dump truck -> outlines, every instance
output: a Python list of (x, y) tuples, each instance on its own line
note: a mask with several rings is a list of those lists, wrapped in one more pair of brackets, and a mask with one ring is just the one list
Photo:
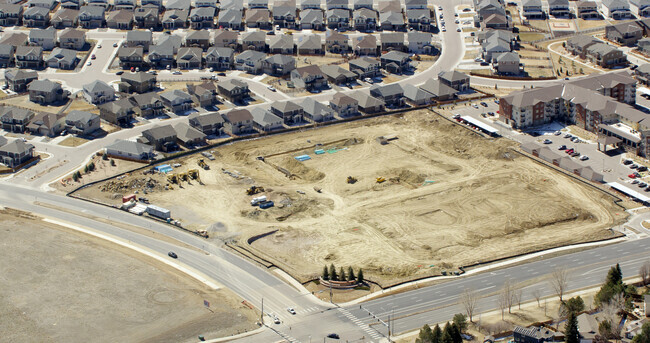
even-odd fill
[(256, 186), (252, 186), (246, 190), (247, 195), (253, 195), (264, 192), (266, 190), (262, 187)]

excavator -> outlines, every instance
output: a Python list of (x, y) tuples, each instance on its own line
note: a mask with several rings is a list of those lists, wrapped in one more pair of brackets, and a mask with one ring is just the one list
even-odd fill
[(264, 188), (263, 187), (255, 186), (251, 186), (250, 188), (246, 190), (247, 195), (254, 195), (259, 193), (264, 192)]
[(196, 180), (200, 182), (200, 180), (199, 171), (196, 169), (191, 169), (190, 171), (189, 169), (187, 173), (191, 179)]
[(199, 159), (198, 161), (198, 165), (205, 170), (209, 170), (210, 168), (208, 164), (206, 163), (205, 163), (204, 159)]
[(179, 179), (182, 181), (184, 181), (189, 182), (189, 178), (188, 173), (180, 173), (179, 175)]
[(353, 184), (357, 182), (357, 179), (355, 177), (349, 176), (347, 178), (347, 183), (349, 184)]
[(169, 183), (174, 184), (178, 184), (180, 180), (179, 179), (177, 175), (178, 174), (170, 174), (166, 176)]
[(383, 177), (377, 177), (376, 180), (377, 183), (382, 183), (386, 181), (387, 180)]

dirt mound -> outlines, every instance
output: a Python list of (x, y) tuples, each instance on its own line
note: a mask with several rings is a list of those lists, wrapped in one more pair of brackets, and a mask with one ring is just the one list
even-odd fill
[(391, 175), (391, 179), (395, 179), (400, 182), (404, 182), (409, 183), (414, 185), (418, 185), (422, 183), (426, 180), (426, 175), (422, 174), (416, 174), (410, 170), (402, 169), (395, 169), (390, 171), (389, 175)]
[(363, 143), (365, 141), (361, 138), (353, 138), (346, 140), (343, 144), (343, 146), (349, 146)]
[(325, 174), (309, 167), (291, 157), (285, 157), (282, 161), (282, 166), (293, 174), (297, 176), (301, 179), (308, 181), (319, 181), (325, 178)]

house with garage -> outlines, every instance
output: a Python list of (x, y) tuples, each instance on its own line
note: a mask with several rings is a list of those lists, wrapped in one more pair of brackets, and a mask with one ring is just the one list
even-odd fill
[(612, 46), (604, 43), (597, 43), (587, 48), (586, 56), (588, 61), (604, 68), (612, 68), (626, 64), (627, 60), (626, 56), (623, 51)]
[(322, 40), (320, 35), (314, 34), (309, 35), (303, 35), (298, 38), (297, 47), (298, 54), (303, 55), (320, 55), (324, 53), (323, 48)]
[(93, 29), (103, 27), (105, 22), (105, 8), (100, 6), (81, 6), (78, 14), (77, 21), (80, 27), (86, 29)]
[[(76, 27), (78, 25), (78, 21), (79, 9), (62, 8), (54, 13), (50, 21), (51, 25), (56, 28), (59, 29)], [(108, 26), (111, 28), (117, 28), (119, 27), (114, 27)], [(132, 18), (132, 16), (129, 17)]]
[(286, 3), (281, 3), (273, 6), (272, 10), (273, 20), (273, 26), (279, 26), (282, 28), (287, 28), (291, 29), (296, 27), (296, 20), (297, 16), (296, 6), (287, 6)]
[(196, 47), (200, 48), (205, 51), (210, 47), (210, 35), (209, 31), (205, 30), (192, 30), (186, 35), (184, 45), (186, 47)]
[(435, 100), (442, 101), (446, 101), (454, 99), (456, 95), (457, 90), (451, 87), (444, 83), (439, 79), (429, 79), (422, 85), (419, 88), (433, 95)]
[(15, 63), (16, 67), (20, 68), (37, 69), (41, 68), (43, 64), (43, 48), (39, 46), (17, 46), (14, 56), (15, 56)]
[(274, 76), (283, 76), (287, 75), (296, 68), (296, 61), (294, 57), (286, 55), (280, 54), (275, 55), (271, 56), (262, 61), (262, 71), (266, 74)]
[(325, 27), (324, 22), (324, 15), (322, 9), (306, 9), (301, 11), (300, 12), (300, 29), (305, 30), (309, 29), (314, 30), (322, 31)]
[(100, 118), (110, 123), (121, 126), (125, 127), (130, 125), (133, 120), (134, 112), (134, 106), (127, 98), (123, 98), (115, 101), (108, 102), (98, 106), (100, 113)]
[(49, 11), (54, 9), (57, 4), (58, 3), (54, 0), (28, 0), (27, 4), (29, 9), (30, 8), (34, 7), (47, 9)]
[(494, 64), (494, 68), (498, 74), (505, 75), (519, 75), (522, 71), (519, 54), (516, 52), (508, 52), (499, 55), (495, 60)]
[(326, 11), (327, 25), (328, 29), (337, 29), (341, 31), (347, 31), (350, 27), (350, 14), (349, 10), (345, 9), (336, 8), (332, 9)]
[(58, 38), (59, 47), (72, 50), (82, 50), (86, 44), (86, 36), (84, 31), (71, 28), (67, 28), (61, 32)]
[(68, 133), (80, 136), (86, 136), (100, 129), (100, 117), (96, 114), (85, 111), (73, 110), (66, 115), (65, 120), (65, 128)]
[(407, 36), (408, 44), (408, 52), (419, 54), (432, 55), (438, 50), (432, 45), (432, 34), (428, 32), (409, 32)]
[(543, 12), (542, 4), (541, 0), (523, 0), (522, 3), (523, 16), (530, 20), (536, 19), (541, 20), (546, 17), (544, 10)]
[(294, 70), (290, 73), (291, 79), (296, 88), (300, 88), (304, 89), (308, 91), (315, 91), (323, 89), (327, 87), (328, 83), (319, 66), (315, 65), (307, 65)]
[(136, 8), (137, 2), (136, 0), (114, 0), (114, 8), (117, 10), (129, 10), (133, 11)]
[(244, 26), (243, 21), (242, 12), (238, 10), (234, 9), (225, 9), (227, 10), (220, 11), (217, 23), (217, 26), (221, 28), (228, 28), (234, 30), (240, 30), (238, 31), (244, 30)]
[(152, 92), (146, 93), (133, 95), (128, 99), (133, 106), (133, 110), (135, 115), (145, 118), (156, 117), (164, 114), (165, 106), (162, 99), (158, 93)]
[(50, 137), (54, 137), (59, 136), (65, 127), (65, 115), (61, 114), (52, 113), (44, 112), (40, 112), (35, 115), (31, 121), (27, 126), (27, 130), (34, 135), (38, 135)]
[(120, 92), (133, 93), (146, 93), (155, 90), (157, 87), (157, 81), (156, 76), (149, 73), (141, 72), (136, 72), (134, 73), (126, 73), (121, 76), (121, 80), (119, 84), (118, 83)]
[(217, 88), (214, 82), (207, 81), (197, 85), (191, 84), (186, 84), (187, 90), (195, 104), (201, 107), (206, 107), (215, 105), (217, 102)]
[(176, 52), (173, 44), (159, 44), (157, 45), (152, 45), (147, 56), (150, 65), (154, 68), (165, 68), (173, 66), (175, 61), (174, 54)]
[(144, 141), (148, 142), (149, 145), (153, 146), (155, 150), (160, 151), (166, 152), (175, 151), (177, 148), (177, 135), (175, 129), (170, 125), (163, 125), (161, 126), (156, 126), (150, 129), (143, 131), (142, 134)]
[(600, 41), (596, 39), (592, 36), (581, 35), (577, 35), (568, 39), (566, 43), (566, 50), (572, 54), (578, 56), (583, 59), (586, 58), (586, 49), (591, 46), (595, 44), (600, 43)]
[(366, 57), (359, 58), (349, 61), (349, 67), (350, 71), (358, 75), (359, 79), (372, 78), (381, 76), (381, 63), (377, 60), (372, 58)]
[(269, 0), (252, 0), (248, 1), (248, 8), (253, 9), (259, 8), (263, 8), (268, 9), (269, 5), (268, 7)]
[(145, 6), (143, 7), (139, 7), (134, 10), (134, 18), (135, 24), (138, 28), (149, 29), (155, 29), (160, 26), (159, 7), (151, 6)]
[(335, 31), (328, 30), (326, 34), (326, 51), (333, 53), (346, 53), (350, 51), (349, 40), (348, 36)]
[(318, 122), (329, 121), (334, 119), (334, 110), (320, 102), (317, 101), (312, 98), (307, 97), (301, 104), (301, 106), (303, 109), (303, 113), (304, 117), (313, 122)]
[(362, 8), (373, 9), (374, 5), (374, 1), (372, 0), (352, 0), (353, 2), (353, 10), (356, 10)]
[(430, 105), (435, 103), (435, 96), (419, 87), (415, 86), (411, 84), (406, 84), (402, 86), (403, 89), (405, 102), (411, 105), (416, 106)]
[(14, 4), (6, 3), (2, 3), (0, 6), (0, 26), (6, 27), (19, 25), (23, 12), (23, 6)]
[(385, 105), (388, 107), (403, 107), (405, 103), (404, 95), (404, 91), (402, 87), (397, 83), (394, 83), (386, 85), (373, 85), (370, 89), (370, 94), (375, 97), (384, 101)]
[(409, 28), (414, 30), (428, 32), (432, 31), (433, 27), (432, 22), (431, 11), (428, 9), (411, 9), (406, 11), (406, 16), (408, 23)]
[(300, 5), (301, 11), (303, 11), (309, 9), (322, 9), (321, 6), (321, 0), (300, 0)]
[(259, 74), (262, 70), (262, 63), (265, 58), (266, 60), (266, 54), (262, 52), (251, 50), (246, 50), (240, 54), (235, 57), (235, 69), (245, 71), (251, 74)]
[(223, 134), (224, 120), (220, 114), (216, 112), (212, 112), (207, 114), (201, 115), (194, 115), (190, 117), (189, 122), (190, 126), (202, 132), (208, 136), (219, 136)]
[(9, 44), (0, 44), (0, 67), (3, 68), (7, 68), (9, 67), (13, 64), (15, 51), (16, 50), (14, 46)]
[[(642, 38), (644, 39), (640, 39), (637, 44), (638, 51), (644, 53), (642, 54), (650, 55), (650, 38)], [(636, 69), (638, 70), (640, 67)]]
[(0, 148), (0, 161), (6, 166), (10, 168), (15, 168), (29, 161), (34, 158), (34, 146), (19, 139), (17, 139), (1, 147)]
[(594, 1), (577, 1), (576, 7), (577, 17), (581, 19), (597, 19), (601, 17), (598, 11), (598, 4)]
[(359, 114), (358, 105), (358, 101), (355, 99), (349, 96), (339, 92), (337, 92), (332, 98), (329, 103), (329, 105), (335, 112), (338, 116), (342, 118), (351, 116), (355, 116)]
[(179, 69), (189, 70), (190, 69), (201, 69), (203, 64), (202, 56), (203, 52), (202, 48), (196, 47), (181, 47), (178, 51), (176, 58), (176, 64)]
[(224, 70), (231, 70), (234, 66), (234, 49), (227, 47), (210, 47), (207, 52), (205, 58), (206, 67), (215, 70), (223, 71)]
[(640, 17), (646, 17), (650, 16), (650, 0), (629, 0), (630, 9), (632, 13)]
[(221, 7), (220, 5), (221, 10), (225, 10), (229, 9), (238, 10), (242, 12), (244, 11), (244, 7), (243, 0), (221, 0), (220, 3)]
[(238, 135), (242, 134), (251, 133), (254, 131), (253, 126), (253, 118), (250, 112), (246, 109), (239, 109), (237, 110), (232, 110), (227, 113), (223, 114), (224, 124), (224, 131), (229, 134)]
[(358, 75), (337, 65), (324, 65), (319, 67), (329, 82), (337, 85), (346, 84), (353, 82), (358, 78)]
[(47, 29), (31, 29), (29, 32), (29, 44), (39, 46), (48, 51), (52, 50), (56, 46), (57, 40), (56, 38), (57, 32), (56, 28), (51, 27)]
[(246, 99), (250, 97), (250, 91), (247, 83), (240, 81), (236, 79), (229, 79), (222, 82), (217, 83), (217, 92), (222, 96), (227, 99), (231, 102), (238, 104), (243, 103)]
[(43, 105), (47, 105), (65, 102), (68, 98), (70, 92), (62, 89), (61, 83), (51, 81), (46, 79), (47, 80), (35, 80), (30, 83), (27, 88), (29, 93), (29, 100), (32, 102)]
[(253, 28), (257, 28), (267, 30), (271, 28), (270, 13), (269, 9), (263, 8), (253, 8), (255, 9), (250, 9), (246, 11), (246, 15), (245, 19), (246, 27)]
[(163, 14), (162, 24), (163, 28), (168, 30), (181, 29), (187, 28), (188, 24), (189, 12), (184, 10), (168, 10)]
[(369, 114), (381, 112), (385, 111), (385, 105), (383, 100), (374, 97), (362, 91), (358, 91), (350, 94), (349, 96), (356, 100), (358, 104), (358, 109), (364, 113)]
[(54, 48), (50, 54), (45, 58), (45, 63), (49, 68), (53, 68), (66, 70), (70, 70), (74, 69), (76, 65), (78, 60), (76, 55), (76, 51), (68, 49), (60, 48)]
[(395, 50), (400, 51), (406, 51), (405, 38), (405, 34), (401, 32), (380, 32), (381, 51), (391, 51)]
[(105, 147), (106, 155), (110, 157), (122, 158), (132, 160), (145, 161), (152, 160), (155, 155), (153, 148), (149, 145), (143, 144), (135, 141), (121, 140), (116, 140), (115, 142)]
[(303, 108), (294, 102), (292, 101), (277, 101), (272, 104), (270, 110), (272, 113), (281, 118), (286, 125), (291, 125), (303, 122), (304, 120), (303, 116), (304, 112)]
[(192, 6), (191, 1), (192, 0), (170, 0), (166, 2), (165, 6), (166, 10), (175, 9), (187, 10), (189, 11)]
[(238, 42), (239, 38), (239, 34), (237, 31), (233, 31), (221, 29), (217, 29), (214, 36), (213, 41), (213, 47), (226, 47), (235, 50), (238, 48), (239, 44)]
[(144, 52), (146, 52), (149, 50), (149, 46), (152, 44), (153, 40), (152, 32), (147, 30), (132, 30), (127, 32), (125, 41), (122, 46), (129, 47), (142, 47)]
[(4, 73), (5, 85), (12, 91), (18, 93), (22, 93), (27, 91), (27, 86), (33, 81), (38, 79), (38, 74), (34, 71), (27, 71), (19, 69), (7, 69)]
[(326, 8), (327, 10), (336, 9), (349, 9), (349, 4), (348, 0), (326, 0)]
[(405, 6), (407, 10), (412, 9), (426, 9), (428, 5), (428, 4), (427, 0), (405, 0)]
[(269, 53), (274, 54), (284, 54), (289, 55), (294, 54), (295, 49), (294, 44), (293, 35), (276, 35), (272, 36), (269, 42)]
[(632, 19), (633, 17), (629, 4), (627, 0), (601, 0), (600, 11), (605, 17), (616, 20)]
[(437, 75), (441, 82), (460, 92), (466, 91), (470, 90), (470, 80), (469, 76), (461, 72), (455, 71), (448, 71), (444, 72), (441, 72)]
[(80, 7), (81, 0), (60, 0), (61, 8), (66, 9), (73, 9), (78, 10)]
[(548, 0), (549, 10), (549, 14), (555, 17), (571, 17), (572, 14), (568, 0)]
[(142, 47), (126, 47), (122, 46), (119, 47), (117, 56), (119, 60), (119, 64), (122, 69), (139, 68), (143, 67), (144, 63), (144, 52)]
[(95, 6), (105, 8), (105, 9), (109, 7), (110, 5), (108, 2), (108, 0), (85, 0), (86, 4), (89, 6)]
[(99, 80), (94, 80), (88, 84), (84, 85), (82, 90), (84, 98), (88, 103), (95, 104), (101, 104), (115, 100), (115, 89), (103, 81)]
[(636, 45), (639, 40), (643, 37), (643, 29), (637, 23), (633, 22), (628, 22), (615, 25), (609, 25), (605, 27), (606, 31), (606, 37), (608, 40), (613, 41), (622, 45), (631, 46)]
[(403, 14), (400, 12), (380, 12), (379, 17), (380, 27), (382, 30), (395, 31), (404, 31), (406, 26), (404, 20)]
[(49, 14), (49, 9), (41, 7), (28, 7), (23, 13), (23, 25), (27, 27), (34, 28), (44, 28), (48, 27), (50, 19)]
[(193, 147), (203, 145), (206, 143), (206, 135), (200, 131), (192, 127), (188, 124), (184, 123), (177, 123), (173, 126), (177, 135), (177, 139), (183, 146), (188, 147)]
[(353, 15), (353, 24), (355, 29), (362, 32), (373, 32), (377, 29), (378, 25), (378, 16), (377, 12), (371, 9), (363, 7), (359, 9), (354, 10)]
[(260, 107), (257, 107), (250, 110), (250, 114), (252, 115), (253, 119), (253, 127), (261, 132), (269, 132), (284, 128), (283, 123), (283, 119), (275, 115), (268, 110)]
[(252, 32), (246, 32), (242, 34), (242, 42), (241, 46), (242, 50), (266, 51), (266, 34), (261, 31), (254, 31)]
[(210, 7), (217, 8), (218, 6), (218, 0), (196, 0), (195, 3), (195, 7)]
[(33, 112), (26, 109), (9, 106), (2, 106), (0, 109), (0, 121), (2, 124), (2, 129), (8, 132), (21, 133), (25, 132), (29, 123), (34, 116)]
[(354, 51), (357, 56), (378, 56), (378, 51), (377, 38), (373, 35), (366, 34), (355, 38)]
[(410, 63), (410, 59), (409, 55), (403, 52), (394, 50), (386, 53), (382, 54), (380, 58), (381, 67), (387, 71), (391, 73), (397, 74), (401, 74), (411, 69)]

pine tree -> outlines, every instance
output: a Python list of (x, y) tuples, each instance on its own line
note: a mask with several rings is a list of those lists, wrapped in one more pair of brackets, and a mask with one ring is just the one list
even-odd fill
[(338, 281), (338, 275), (337, 275), (335, 267), (333, 263), (330, 265), (329, 272), (329, 276), (330, 280), (334, 281)]
[(76, 172), (72, 174), (72, 178), (74, 182), (77, 182), (79, 179), (77, 173), (78, 172)]
[(329, 278), (329, 274), (327, 266), (325, 265), (323, 269), (323, 273), (322, 276), (323, 280), (328, 280)]
[(344, 281), (347, 280), (345, 272), (343, 267), (340, 267), (339, 271), (339, 275), (338, 276), (340, 281)]
[(608, 273), (605, 283), (601, 287), (595, 297), (595, 301), (597, 305), (607, 304), (616, 294), (623, 293), (627, 297), (627, 288), (621, 279), (623, 278), (621, 269), (619, 263), (615, 267), (611, 267)]
[(105, 152), (102, 156), (102, 160), (108, 160), (108, 156)]
[(91, 162), (89, 166), (89, 170), (92, 171), (94, 171), (96, 167), (95, 163), (93, 162)]
[(578, 326), (577, 318), (575, 313), (570, 312), (566, 322), (565, 331), (565, 343), (579, 343), (580, 341)]
[(415, 342), (418, 343), (431, 343), (433, 338), (431, 328), (426, 323), (420, 331), (418, 337)]
[(87, 164), (84, 168), (84, 172), (86, 175), (89, 171), (89, 167)]
[(364, 284), (365, 282), (363, 274), (363, 270), (360, 268), (358, 273), (357, 276), (357, 283), (360, 284)]
[(463, 343), (463, 340), (460, 329), (454, 322), (451, 326), (452, 339), (453, 343)]
[(353, 270), (354, 269), (350, 266), (348, 269), (347, 275), (347, 279), (348, 281), (352, 281), (355, 280), (355, 276)]
[(448, 321), (445, 325), (443, 330), (442, 331), (442, 335), (440, 343), (454, 343), (453, 338), (453, 334), (451, 326)]
[(467, 316), (461, 313), (457, 313), (459, 314), (454, 315), (453, 320), (452, 318), (453, 324), (457, 326), (461, 333), (465, 332), (467, 329), (468, 324), (467, 321)]
[(442, 337), (442, 331), (439, 325), (437, 323), (432, 332), (432, 343), (441, 343)]
[(650, 343), (650, 322), (645, 322), (647, 323), (644, 323), (641, 329), (641, 332), (635, 336), (632, 342), (633, 343)]

